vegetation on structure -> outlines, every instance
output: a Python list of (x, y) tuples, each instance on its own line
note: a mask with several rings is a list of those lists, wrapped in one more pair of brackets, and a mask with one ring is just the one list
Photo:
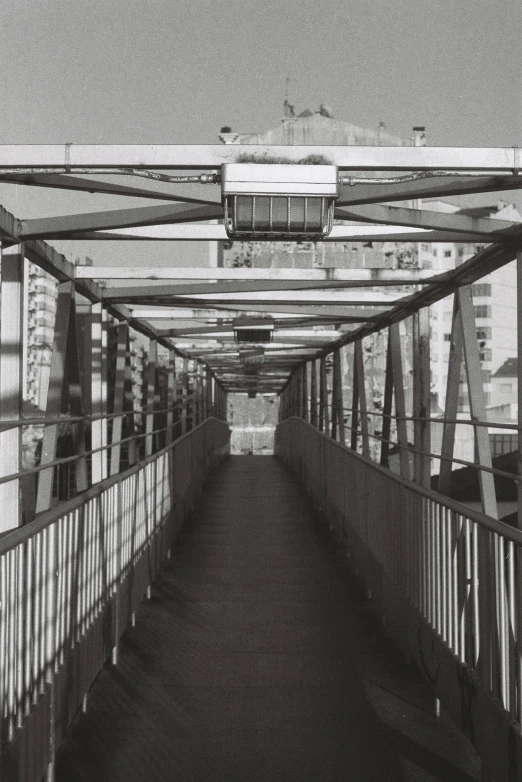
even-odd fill
[(292, 164), (315, 165), (332, 165), (331, 161), (322, 155), (310, 155), (297, 161), (289, 158), (264, 155), (261, 156), (253, 154), (243, 153), (236, 160), (237, 163), (249, 163), (272, 164)]

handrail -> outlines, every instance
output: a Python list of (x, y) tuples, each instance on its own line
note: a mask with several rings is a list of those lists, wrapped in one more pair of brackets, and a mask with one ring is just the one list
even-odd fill
[[(71, 499), (63, 501), (58, 505), (41, 513), (33, 520), (24, 526), (15, 528), (6, 532), (0, 539), (0, 556), (24, 542), (32, 535), (42, 530), (63, 516), (74, 511), (90, 500), (100, 495), (109, 488), (134, 474), (177, 446), (199, 429), (205, 426), (210, 419), (226, 425), (222, 420), (211, 416), (160, 450), (149, 456), (136, 462), (136, 463), (117, 475), (111, 476), (96, 484)], [(44, 467), (52, 467), (51, 463)]]
[[(229, 452), (230, 429), (225, 422), (211, 416), (168, 445), (116, 475), (107, 478), (77, 496), (39, 514), (33, 521), (4, 535), (0, 540), (0, 729), (0, 778), (9, 782), (37, 782), (53, 778), (54, 747), (58, 745), (108, 656), (117, 664), (119, 640), (145, 594), (150, 595), (151, 584), (182, 523), (190, 511), (209, 469)], [(26, 766), (27, 746), (33, 747), (30, 771)]]
[(303, 425), (307, 426), (334, 446), (347, 452), (352, 457), (356, 458), (400, 485), (404, 486), (420, 495), (437, 502), (458, 514), (466, 517), (491, 531), (504, 536), (518, 545), (522, 546), (522, 530), (513, 527), (500, 520), (495, 519), (465, 505), (434, 490), (407, 479), (378, 464), (371, 459), (332, 438), (327, 434), (320, 431), (310, 423), (296, 416), (292, 416), (281, 423), (292, 420), (300, 421)]
[(519, 778), (522, 771), (522, 545), (522, 531), (397, 474), (328, 435), (300, 417), (293, 416), (280, 421), (276, 430), (275, 453), (296, 472), (315, 502), (328, 517), (330, 524), (350, 551), (365, 586), (375, 600), (376, 609), (386, 617), (386, 625), (395, 641), (424, 673), (435, 694), (475, 746), (491, 776), (498, 782)]

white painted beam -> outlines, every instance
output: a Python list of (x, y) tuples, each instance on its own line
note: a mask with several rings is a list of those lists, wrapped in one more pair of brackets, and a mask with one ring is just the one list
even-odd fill
[(106, 145), (70, 144), (34, 145), (0, 145), (0, 168), (16, 168), (47, 167), (63, 171), (80, 167), (99, 168), (117, 168), (121, 167), (163, 169), (167, 168), (198, 169), (216, 168), (225, 163), (237, 162), (240, 155), (280, 157), (297, 162), (311, 154), (321, 156), (344, 170), (405, 170), (426, 171), (433, 170), (512, 172), (520, 168), (519, 149), (512, 147), (486, 148), (445, 147), (392, 147), (324, 145), (305, 146), (249, 145)]

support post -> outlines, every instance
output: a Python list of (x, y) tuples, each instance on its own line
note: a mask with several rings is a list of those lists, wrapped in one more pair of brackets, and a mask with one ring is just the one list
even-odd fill
[(332, 404), (332, 437), (339, 440), (343, 445), (345, 441), (344, 424), (344, 415), (343, 402), (342, 385), (341, 362), (340, 349), (338, 348), (333, 351), (333, 381)]
[(370, 459), (370, 452), (367, 413), (366, 392), (364, 371), (363, 352), (362, 339), (357, 339), (354, 344), (354, 364), (356, 372), (360, 415), (360, 424), (362, 439), (362, 454)]
[[(518, 528), (522, 530), (522, 483), (520, 479), (522, 475), (522, 251), (518, 251), (516, 256), (517, 278), (517, 359), (518, 363), (517, 374), (518, 390), (517, 388), (518, 410), (518, 446), (517, 450), (518, 462)], [(522, 601), (518, 599), (517, 603), (515, 620), (516, 626), (516, 674), (520, 689), (522, 684)], [(522, 584), (522, 558), (518, 550), (516, 560), (516, 574), (517, 584)], [(522, 727), (522, 698), (519, 694), (517, 706), (517, 714), (518, 724)]]
[(167, 381), (167, 399), (166, 430), (166, 444), (168, 445), (172, 443), (174, 438), (173, 427), (174, 427), (175, 413), (177, 419), (177, 411), (173, 408), (175, 408), (177, 398), (176, 385), (176, 355), (173, 349), (169, 351), (169, 363)]
[(310, 397), (310, 421), (313, 426), (317, 426), (318, 421), (317, 408), (317, 360), (312, 358), (311, 365), (311, 374)]
[(393, 397), (393, 387), (392, 366), (390, 337), (388, 328), (388, 337), (386, 358), (385, 379), (383, 406), (382, 433), (381, 448), (380, 464), (385, 467), (389, 468), (389, 450), (391, 435), (391, 420)]
[(425, 307), (413, 314), (413, 407), (414, 429), (414, 478), (416, 483), (429, 488), (431, 479), (431, 458), (428, 454), (431, 450), (430, 422), (429, 420), (431, 409), (430, 378), (429, 329), (429, 308)]
[(118, 324), (117, 331), (116, 362), (115, 373), (114, 389), (113, 414), (120, 414), (113, 418), (112, 423), (112, 430), (110, 460), (110, 476), (116, 475), (120, 470), (120, 465), (122, 430), (123, 418), (121, 414), (123, 412), (125, 400), (125, 375), (127, 351), (128, 339), (128, 323), (124, 321)]
[[(3, 421), (18, 420), (22, 417), (23, 390), (23, 318), (24, 296), (24, 263), (23, 244), (3, 249), (1, 253), (0, 363), (0, 416)], [(16, 479), (0, 485), (0, 533), (18, 526), (22, 523), (20, 487), (20, 480)], [(21, 469), (22, 439), (22, 429), (20, 426), (0, 432), (0, 476), (4, 477), (11, 474), (18, 473)]]
[[(101, 303), (92, 304), (91, 317), (91, 376), (92, 380), (91, 393), (91, 411), (93, 416), (106, 416), (107, 409), (107, 312)], [(92, 484), (97, 483), (107, 478), (107, 450), (101, 450), (92, 455)], [(107, 446), (107, 419), (99, 419), (92, 422), (91, 436), (92, 450)]]
[(460, 380), (461, 374), (463, 349), (462, 342), (462, 333), (459, 310), (459, 296), (454, 296), (451, 337), (448, 366), (443, 430), (441, 448), (441, 457), (438, 486), (438, 491), (446, 495), (450, 495), (451, 485), (452, 461), (454, 450), (456, 427), (455, 421), (457, 417)]
[(327, 376), (326, 359), (327, 358), (323, 357), (320, 360), (320, 430), (325, 433), (329, 433), (329, 419), (328, 396)]
[(400, 340), (400, 323), (395, 323), (390, 325), (389, 330), (389, 336), (391, 347), (391, 357), (394, 392), (397, 435), (399, 448), (400, 472), (402, 477), (410, 480), (411, 476), (410, 469), (410, 457), (408, 446), (407, 426), (405, 418), (406, 414), (404, 382), (403, 373), (401, 341)]
[(151, 456), (153, 452), (153, 439), (155, 398), (156, 375), (157, 357), (157, 339), (151, 339), (149, 345), (146, 379), (146, 390), (145, 407), (146, 411), (145, 422), (145, 457)]
[[(486, 410), (478, 343), (476, 335), (476, 325), (470, 286), (464, 286), (458, 290), (459, 305), (468, 390), (471, 417), (473, 421), (486, 421)], [(498, 514), (494, 478), (493, 474), (479, 468), (483, 467), (492, 468), (492, 462), (491, 451), (487, 427), (474, 425), (474, 428), (482, 506), (483, 512), (488, 515), (498, 519)]]
[(184, 435), (187, 431), (188, 405), (189, 381), (189, 360), (185, 357), (183, 360), (182, 385), (182, 401), (181, 424), (181, 434)]

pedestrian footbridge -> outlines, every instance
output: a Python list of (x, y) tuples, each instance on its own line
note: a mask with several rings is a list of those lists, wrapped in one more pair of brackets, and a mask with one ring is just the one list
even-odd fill
[[(487, 334), (474, 283), (512, 265), (518, 345), (522, 346), (522, 233), (519, 223), (419, 208), (420, 199), (520, 188), (518, 151), (428, 148), (181, 146), (107, 147), (0, 147), (0, 184), (19, 188), (55, 188), (87, 198), (163, 200), (167, 204), (18, 219), (0, 206), (0, 778), (2, 782), (230, 781), (522, 780), (522, 502), (517, 500), (522, 458), (522, 418), (492, 421), (483, 382)], [(323, 242), (463, 243), (462, 262), (441, 274), (426, 268), (282, 268), (252, 264), (256, 242), (300, 242)], [(269, 397), (278, 413), (273, 456), (230, 455), (230, 434), (236, 393), (255, 410), (256, 396)], [(137, 242), (146, 249), (134, 265), (75, 265), (46, 241)], [(436, 326), (429, 309), (452, 295), (447, 330), (447, 382), (442, 411), (432, 406), (430, 347)], [(210, 241), (212, 265), (154, 265), (151, 241)], [(475, 507), (452, 497), (452, 467), (471, 466), (478, 486)], [(492, 460), (492, 439), (507, 433), (519, 446), (505, 470)], [(239, 267), (224, 261), (224, 242), (238, 242), (247, 260)], [(472, 457), (455, 450), (464, 430), (471, 432)], [(503, 491), (519, 511), (501, 521)], [(122, 184), (122, 177), (154, 180), (154, 187)], [(187, 183), (193, 188), (184, 196), (171, 190)], [(517, 416), (522, 416), (522, 386), (519, 382)]]

